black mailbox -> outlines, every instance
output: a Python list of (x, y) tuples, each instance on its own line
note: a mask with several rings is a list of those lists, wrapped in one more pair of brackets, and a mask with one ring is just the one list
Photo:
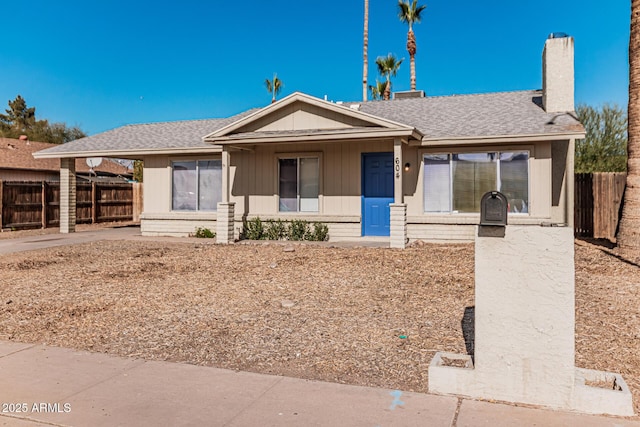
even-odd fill
[(507, 219), (508, 203), (506, 197), (501, 193), (497, 191), (491, 191), (484, 194), (481, 200), (480, 213), (480, 225), (485, 226), (507, 226)]

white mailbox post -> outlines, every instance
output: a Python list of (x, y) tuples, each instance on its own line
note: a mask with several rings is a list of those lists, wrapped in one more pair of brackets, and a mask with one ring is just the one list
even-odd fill
[[(619, 374), (575, 368), (575, 337), (574, 239), (572, 227), (504, 226), (504, 233), (483, 232), (481, 224), (475, 242), (475, 356), (446, 353), (436, 353), (429, 368), (429, 391), (434, 393), (459, 395), (477, 398), (526, 403), (588, 413), (626, 416), (634, 415), (630, 391)], [(592, 387), (585, 384), (598, 381), (610, 384), (609, 388)]]

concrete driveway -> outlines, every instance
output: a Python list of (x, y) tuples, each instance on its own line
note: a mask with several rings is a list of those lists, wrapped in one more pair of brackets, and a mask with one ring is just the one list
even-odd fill
[(0, 240), (0, 254), (5, 254), (68, 245), (87, 243), (91, 241), (106, 240), (127, 240), (131, 239), (142, 238), (139, 226), (128, 226), (126, 227), (121, 227), (97, 229), (66, 234), (60, 234), (62, 233), (4, 239)]

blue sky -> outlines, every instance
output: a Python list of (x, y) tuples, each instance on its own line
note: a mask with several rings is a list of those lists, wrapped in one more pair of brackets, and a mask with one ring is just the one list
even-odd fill
[[(117, 0), (34, 0), (6, 2), (3, 6), (3, 41), (0, 50), (0, 109), (6, 109), (6, 102), (21, 93), (39, 117), (79, 126), (91, 135), (126, 124), (227, 116), (271, 102), (263, 82), (276, 71), (285, 85), (280, 97), (299, 91), (336, 101), (359, 101), (362, 95), (363, 0), (246, 0), (242, 2), (210, 0), (155, 1)], [(628, 42), (630, 7), (629, 1), (561, 0), (516, 1), (512, 0), (428, 0), (419, 2), (427, 5), (422, 22), (415, 27), (418, 49), (416, 63), (418, 87), (431, 96), (541, 88), (541, 54), (544, 41), (550, 32), (565, 32), (575, 37), (576, 101), (597, 106), (607, 102), (626, 107), (628, 84)], [(369, 49), (369, 79), (372, 84), (376, 77), (375, 58), (390, 52), (405, 60), (394, 82), (394, 90), (409, 90), (409, 58), (405, 48), (407, 27), (397, 19), (397, 0), (370, 0)]]

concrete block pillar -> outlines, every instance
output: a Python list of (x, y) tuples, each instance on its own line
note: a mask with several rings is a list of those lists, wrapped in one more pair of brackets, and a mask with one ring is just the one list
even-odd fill
[(390, 247), (403, 249), (406, 248), (407, 238), (407, 205), (403, 203), (392, 203), (390, 206)]
[(60, 175), (60, 233), (70, 233), (75, 232), (76, 220), (76, 183), (75, 158), (61, 158)]
[(217, 218), (216, 239), (217, 243), (226, 244), (234, 243), (234, 224), (235, 202), (219, 202), (217, 205)]

